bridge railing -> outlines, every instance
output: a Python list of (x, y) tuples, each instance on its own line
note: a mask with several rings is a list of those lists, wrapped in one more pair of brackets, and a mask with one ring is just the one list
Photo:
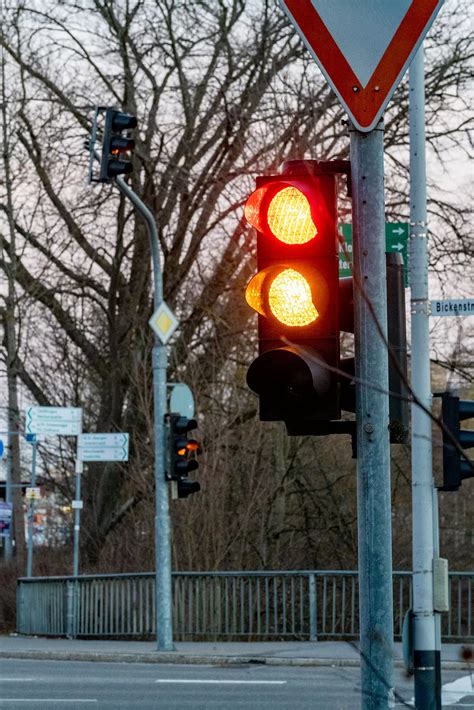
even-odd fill
[[(357, 638), (359, 633), (358, 575), (356, 571), (306, 571), (207, 572), (173, 572), (173, 619), (175, 640), (319, 640)], [(120, 638), (153, 639), (156, 632), (155, 578), (153, 573), (138, 573), (67, 577), (39, 577), (19, 579), (17, 591), (17, 633), (92, 638)], [(474, 572), (450, 572), (449, 577), (450, 610), (442, 616), (442, 637), (444, 641), (474, 641), (473, 606)], [(396, 571), (393, 578), (394, 620), (395, 638), (400, 639), (404, 615), (412, 603), (411, 572)]]

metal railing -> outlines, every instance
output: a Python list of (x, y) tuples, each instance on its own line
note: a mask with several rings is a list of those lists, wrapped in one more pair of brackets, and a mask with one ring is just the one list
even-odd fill
[[(356, 571), (264, 571), (258, 572), (173, 572), (173, 619), (175, 640), (217, 640), (350, 639), (359, 637), (358, 575)], [(18, 580), (17, 597), (17, 633), (75, 637), (153, 639), (156, 627), (155, 576), (151, 573), (65, 577), (22, 578)], [(474, 572), (450, 572), (449, 577), (450, 610), (442, 616), (442, 637), (444, 641), (470, 641), (474, 640), (473, 617), (473, 598)], [(400, 639), (403, 619), (412, 602), (411, 572), (394, 572), (394, 630), (396, 639)]]

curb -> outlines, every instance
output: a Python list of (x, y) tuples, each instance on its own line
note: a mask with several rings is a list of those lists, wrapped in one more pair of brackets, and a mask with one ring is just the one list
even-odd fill
[[(336, 667), (359, 667), (361, 662), (357, 659), (297, 658), (247, 656), (191, 655), (181, 655), (173, 653), (133, 653), (75, 652), (64, 652), (37, 650), (21, 651), (10, 651), (0, 650), (0, 658), (9, 659), (30, 660), (69, 661), (123, 663), (170, 664), (181, 665), (218, 665), (222, 666), (247, 665)], [(455, 661), (444, 661), (441, 665), (443, 670), (471, 670), (471, 666), (467, 663)], [(396, 668), (405, 668), (404, 663), (399, 660), (395, 660), (394, 664)]]

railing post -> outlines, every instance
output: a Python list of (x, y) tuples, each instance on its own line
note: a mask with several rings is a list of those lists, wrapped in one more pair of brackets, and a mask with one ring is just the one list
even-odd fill
[(310, 641), (317, 641), (317, 593), (316, 576), (314, 573), (309, 575), (309, 622), (310, 626), (309, 630), (310, 634)]
[(76, 621), (77, 595), (77, 584), (76, 580), (72, 581), (67, 580), (66, 585), (66, 637), (73, 640), (76, 636), (76, 626), (75, 619)]

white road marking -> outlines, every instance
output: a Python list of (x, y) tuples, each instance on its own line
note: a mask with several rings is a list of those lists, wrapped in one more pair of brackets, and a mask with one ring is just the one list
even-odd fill
[(72, 698), (65, 699), (57, 698), (53, 699), (49, 698), (15, 698), (1, 699), (0, 697), (0, 703), (11, 703), (9, 704), (17, 703), (35, 703), (33, 702), (42, 703), (96, 703), (99, 701), (96, 699), (70, 699)]
[(0, 677), (0, 681), (3, 682), (33, 682), (37, 679), (31, 678), (4, 678)]
[(474, 695), (474, 690), (471, 675), (467, 675), (459, 678), (453, 682), (447, 684), (443, 684), (442, 689), (442, 704), (445, 705), (454, 704), (467, 695)]
[(263, 684), (272, 685), (282, 685), (287, 683), (287, 681), (256, 680), (205, 680), (183, 679), (160, 679), (155, 681), (157, 683), (192, 684), (190, 683), (199, 684), (240, 684), (259, 685)]
[[(464, 697), (470, 695), (474, 695), (474, 687), (471, 675), (467, 675), (459, 678), (452, 682), (442, 685), (442, 706), (458, 704), (458, 707), (473, 707), (473, 703), (466, 705), (457, 703)], [(407, 703), (414, 708), (414, 697)]]

